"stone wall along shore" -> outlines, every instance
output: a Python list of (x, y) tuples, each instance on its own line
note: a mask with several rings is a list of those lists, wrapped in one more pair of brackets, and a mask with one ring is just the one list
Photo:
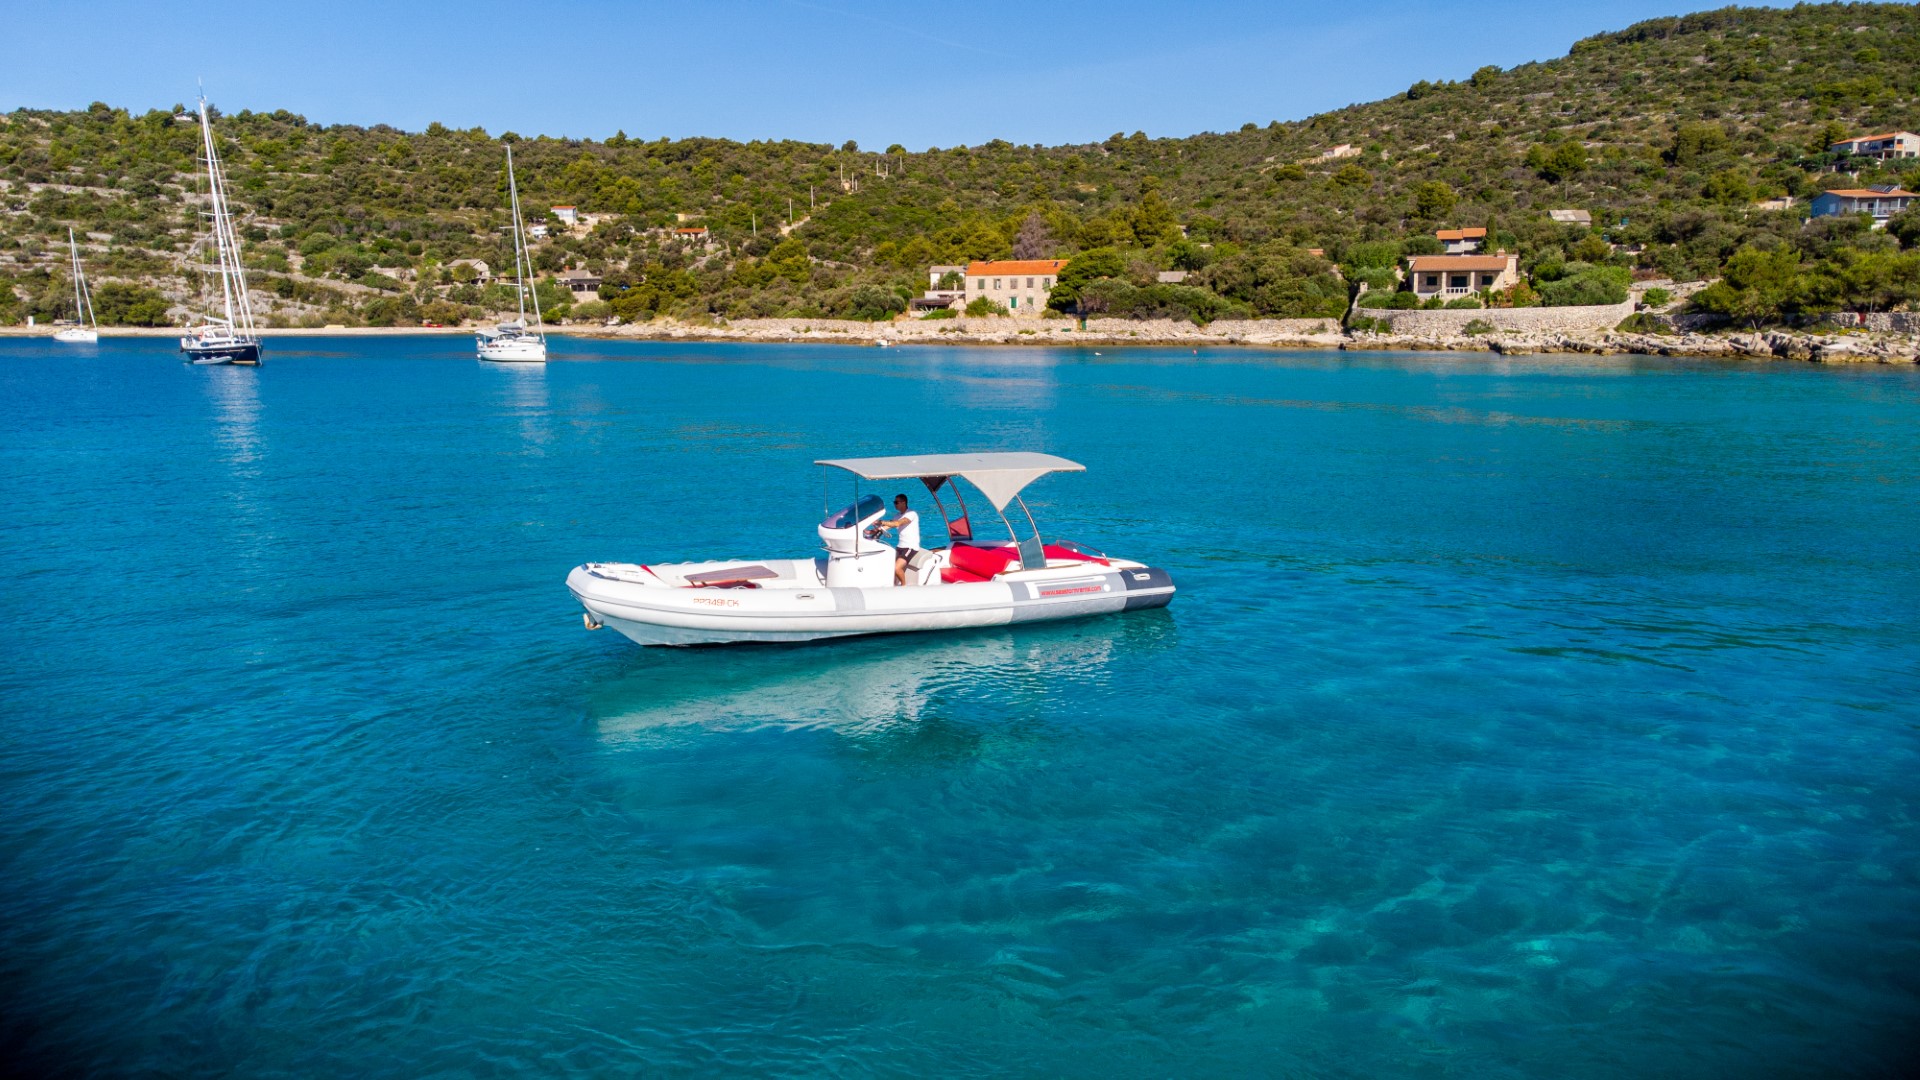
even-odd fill
[(962, 318), (873, 322), (810, 318), (733, 319), (707, 324), (663, 320), (591, 331), (594, 336), (715, 340), (940, 343), (1032, 344), (1036, 345), (1206, 343), (1219, 344), (1312, 344), (1334, 348), (1344, 337), (1339, 319), (1221, 320), (1204, 327), (1189, 322), (1170, 320), (1090, 319), (1084, 331), (1074, 320), (998, 317)]
[(1616, 305), (1559, 307), (1417, 310), (1363, 309), (1355, 314), (1383, 319), (1396, 336), (1449, 336), (1463, 334), (1469, 322), (1481, 321), (1501, 332), (1542, 334), (1594, 333), (1611, 331), (1635, 311), (1635, 303), (1629, 301)]

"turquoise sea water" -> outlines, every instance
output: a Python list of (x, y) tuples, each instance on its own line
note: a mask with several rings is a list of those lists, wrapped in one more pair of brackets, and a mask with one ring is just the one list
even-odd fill
[[(545, 371), (479, 365), (465, 339), (281, 339), (260, 370), (185, 368), (163, 342), (105, 341), (94, 351), (0, 338), (0, 1052), (22, 1072), (194, 1075), (892, 1075), (1520, 1077), (1897, 1075), (1912, 1064), (1920, 1011), (1920, 377), (1912, 368), (1252, 352), (877, 349), (561, 343)], [(1045, 449), (1089, 465), (1032, 489), (1046, 531), (1170, 568), (1183, 592), (1169, 609), (1051, 626), (778, 648), (641, 650), (609, 631), (587, 634), (561, 582), (579, 561), (808, 554), (824, 493), (814, 457), (947, 449)]]

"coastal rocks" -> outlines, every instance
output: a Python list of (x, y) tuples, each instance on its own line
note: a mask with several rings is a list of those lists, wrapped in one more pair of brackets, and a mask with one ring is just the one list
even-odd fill
[(1349, 351), (1492, 352), (1503, 355), (1560, 354), (1603, 356), (1625, 354), (1719, 358), (1765, 358), (1817, 363), (1913, 363), (1920, 352), (1920, 335), (1851, 330), (1821, 334), (1779, 330), (1721, 333), (1687, 330), (1657, 333), (1552, 328), (1502, 329), (1472, 334), (1446, 326), (1405, 333), (1347, 333), (1332, 319), (1272, 320), (1221, 320), (1207, 326), (1169, 320), (1093, 319), (1084, 327), (1065, 319), (959, 318), (871, 323), (821, 319), (745, 319), (707, 323), (666, 320), (602, 329), (569, 331), (617, 338), (769, 342), (806, 342), (1097, 347), (1132, 345), (1169, 347), (1236, 345), (1276, 348), (1337, 349)]

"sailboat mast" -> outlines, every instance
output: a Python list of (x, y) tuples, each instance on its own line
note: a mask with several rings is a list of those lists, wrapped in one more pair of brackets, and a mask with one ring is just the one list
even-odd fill
[(77, 243), (73, 229), (70, 227), (69, 232), (71, 265), (74, 282), (75, 300), (76, 309), (75, 316), (77, 321), (86, 313), (83, 304), (81, 287), (80, 266), (77, 254)]
[(510, 201), (513, 223), (516, 262), (515, 271), (519, 321), (524, 326), (526, 310), (526, 276), (530, 266), (530, 258), (525, 248), (520, 206), (517, 195), (517, 182), (515, 178), (511, 144), (506, 147), (509, 172)]
[(221, 279), (225, 319), (229, 329), (234, 329), (234, 310), (231, 279), (227, 272), (227, 255), (223, 203), (217, 156), (211, 131), (210, 119), (206, 101), (203, 96), (199, 101), (198, 108), (209, 175), (210, 215)]
[(226, 321), (230, 330), (251, 339), (255, 332), (244, 273), (241, 267), (239, 238), (233, 226), (227, 201), (225, 183), (213, 137), (206, 99), (202, 97), (198, 103), (208, 164), (213, 227), (220, 266)]

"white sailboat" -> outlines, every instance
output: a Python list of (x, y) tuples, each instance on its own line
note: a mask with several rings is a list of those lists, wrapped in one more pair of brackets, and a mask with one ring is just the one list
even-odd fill
[(91, 296), (78, 257), (76, 236), (70, 227), (69, 232), (71, 264), (74, 282), (77, 325), (61, 329), (54, 336), (56, 341), (68, 343), (91, 344), (98, 341), (97, 324), (91, 304)]
[(223, 302), (223, 317), (207, 313), (199, 326), (189, 327), (179, 344), (191, 364), (259, 364), (261, 348), (253, 317), (245, 275), (241, 265), (239, 236), (234, 228), (225, 182), (213, 136), (207, 102), (203, 96), (199, 102), (199, 113), (208, 170), (210, 201), (210, 230), (218, 262)]
[[(476, 334), (479, 359), (500, 362), (546, 362), (547, 353), (537, 294), (527, 283), (533, 267), (526, 245), (510, 145), (506, 147), (515, 252), (515, 281), (520, 313), (516, 321), (480, 330)], [(533, 292), (534, 326), (530, 329), (525, 322), (528, 292)]]

